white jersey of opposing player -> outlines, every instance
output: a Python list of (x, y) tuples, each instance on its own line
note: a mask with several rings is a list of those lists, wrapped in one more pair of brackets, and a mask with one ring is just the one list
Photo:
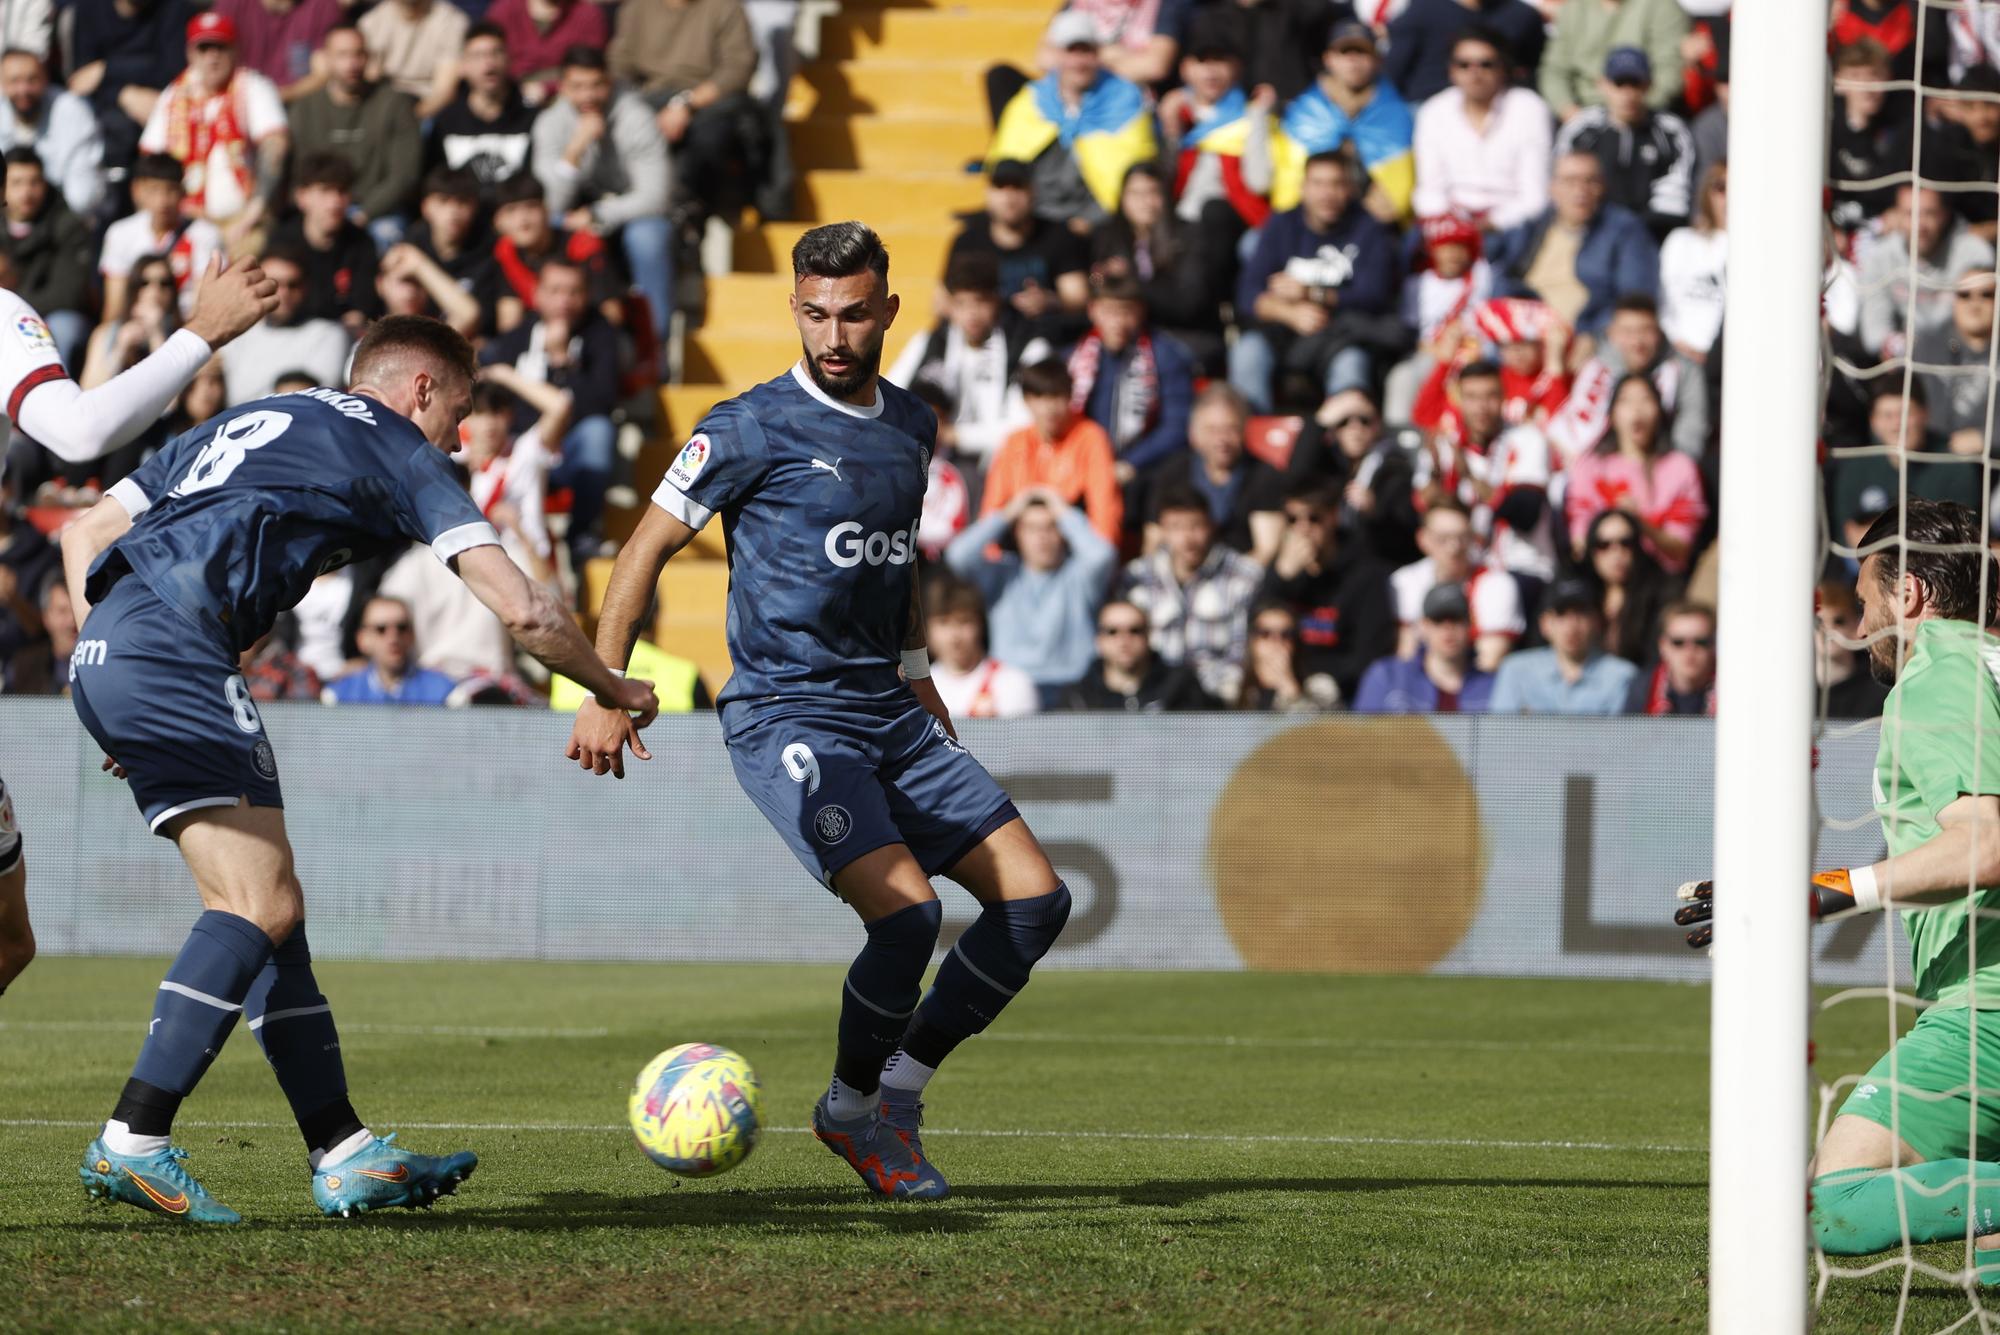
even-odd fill
[(7, 419), (19, 426), (21, 405), (31, 390), (50, 381), (68, 378), (53, 336), (39, 313), (15, 292), (0, 287), (0, 397)]

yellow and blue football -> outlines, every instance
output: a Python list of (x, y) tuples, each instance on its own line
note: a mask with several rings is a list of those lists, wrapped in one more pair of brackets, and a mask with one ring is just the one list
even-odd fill
[(681, 1177), (704, 1178), (723, 1173), (743, 1162), (754, 1148), (761, 1128), (761, 1087), (755, 1072), (740, 1054), (713, 1044), (691, 1043), (672, 1048), (656, 1056), (640, 1073), (629, 1100), (629, 1119), (640, 1147), (656, 1164)]

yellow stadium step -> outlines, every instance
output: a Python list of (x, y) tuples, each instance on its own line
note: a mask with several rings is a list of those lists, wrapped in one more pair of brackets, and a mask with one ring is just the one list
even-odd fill
[[(721, 560), (689, 559), (685, 553), (671, 561), (659, 580), (660, 613), (648, 636), (665, 651), (695, 661), (711, 694), (717, 693), (732, 671), (726, 643), (727, 567)], [(586, 564), (583, 583), (589, 617), (596, 618), (615, 562), (600, 557)]]
[(924, 0), (842, 0), (842, 10), (849, 13), (899, 9), (919, 9), (942, 13), (961, 12), (965, 8), (972, 8), (982, 12), (1002, 11), (1038, 15), (1046, 22), (1057, 9), (1046, 0), (977, 0), (976, 5), (956, 7), (948, 4), (938, 5), (928, 3)]
[[(659, 392), (660, 414), (659, 439), (677, 450), (712, 407), (757, 382), (752, 381), (739, 385), (705, 383), (662, 386)], [(663, 463), (659, 472), (665, 472)]]
[(949, 115), (934, 112), (905, 116), (819, 116), (788, 126), (794, 160), (804, 168), (857, 169), (871, 173), (904, 170), (953, 170), (982, 157), (992, 134), (984, 117), (976, 114)]
[[(960, 228), (948, 214), (926, 224), (887, 224), (876, 228), (891, 256), (892, 288), (911, 295), (942, 271), (944, 259)], [(779, 274), (789, 283), (791, 250), (800, 237), (817, 223), (773, 223), (746, 226), (735, 233), (735, 262), (739, 273)]]
[(800, 174), (799, 206), (809, 215), (823, 222), (858, 218), (882, 230), (911, 223), (936, 225), (954, 213), (976, 211), (984, 205), (984, 178), (976, 173), (958, 171), (902, 172), (872, 172), (809, 170)]
[(820, 59), (847, 60), (879, 55), (900, 60), (963, 60), (969, 55), (989, 56), (995, 61), (1029, 63), (1051, 18), (1053, 6), (1033, 10), (975, 9), (892, 9), (843, 13), (823, 23)]
[(772, 272), (739, 272), (710, 276), (706, 280), (706, 308), (701, 331), (764, 330), (776, 325), (790, 329), (789, 296), (792, 289), (791, 275)]
[(798, 357), (799, 345), (796, 331), (789, 321), (771, 321), (765, 329), (697, 330), (687, 339), (683, 359), (683, 382), (689, 384), (703, 383), (739, 387), (757, 384), (780, 373)]
[(798, 107), (798, 120), (807, 114), (841, 116), (861, 114), (909, 115), (930, 112), (954, 117), (969, 114), (986, 115), (985, 70), (994, 62), (989, 58), (955, 61), (872, 58), (851, 62), (816, 61), (801, 71), (788, 107)]

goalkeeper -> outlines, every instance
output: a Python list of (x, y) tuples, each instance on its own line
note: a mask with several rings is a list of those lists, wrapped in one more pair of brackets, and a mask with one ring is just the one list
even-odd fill
[[(1811, 879), (1810, 906), (1813, 918), (1902, 909), (1918, 995), (1932, 1004), (1851, 1092), (1818, 1147), (1812, 1166), (1812, 1220), (1820, 1248), (1845, 1257), (1966, 1236), (1968, 1203), (1976, 1210), (1969, 1231), (2000, 1248), (2000, 1164), (1986, 1161), (2000, 1156), (2000, 915), (2000, 848), (2000, 641), (1981, 630), (1994, 621), (1995, 569), (1975, 514), (1960, 504), (1909, 499), (1902, 524), (1893, 510), (1875, 519), (1858, 548), (1888, 547), (1862, 560), (1858, 587), (1872, 674), (1892, 690), (1884, 705), (1873, 793), (1891, 857), (1871, 866), (1823, 872)], [(1712, 883), (1684, 885), (1676, 918), (1697, 948), (1711, 942)], [(2000, 1283), (2000, 1250), (1994, 1250), (1978, 1277)], [(1910, 544), (1899, 567), (1898, 533)]]

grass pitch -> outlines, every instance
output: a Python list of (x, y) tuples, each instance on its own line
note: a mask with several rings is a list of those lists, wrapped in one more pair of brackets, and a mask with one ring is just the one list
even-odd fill
[[(0, 1004), (0, 1326), (24, 1330), (419, 1329), (1266, 1329), (1621, 1332), (1699, 1328), (1705, 1320), (1706, 991), (1682, 986), (1447, 979), (1043, 972), (990, 1035), (961, 1049), (932, 1086), (927, 1145), (958, 1190), (941, 1205), (877, 1203), (803, 1128), (830, 1064), (838, 970), (778, 967), (498, 964), (329, 964), (317, 970), (339, 1016), (355, 1103), (374, 1128), (431, 1151), (470, 1146), (483, 1160), (474, 1180), (435, 1210), (327, 1221), (311, 1209), (301, 1146), (254, 1041), (241, 1028), (181, 1117), (194, 1172), (250, 1223), (206, 1230), (84, 1202), (74, 1165), (128, 1072), (163, 961), (42, 959)], [(697, 1038), (737, 1047), (758, 1067), (774, 1129), (745, 1167), (707, 1183), (678, 1182), (645, 1161), (622, 1124), (628, 1083), (655, 1050)], [(1819, 1330), (1884, 1330), (1894, 1322), (1899, 1273), (1836, 1284)], [(1819, 1028), (1823, 1067), (1858, 1071), (1874, 1056), (1884, 1028), (1878, 1007), (1844, 1006)], [(1963, 1294), (1919, 1281), (1905, 1328), (1934, 1330), (1967, 1314)]]

